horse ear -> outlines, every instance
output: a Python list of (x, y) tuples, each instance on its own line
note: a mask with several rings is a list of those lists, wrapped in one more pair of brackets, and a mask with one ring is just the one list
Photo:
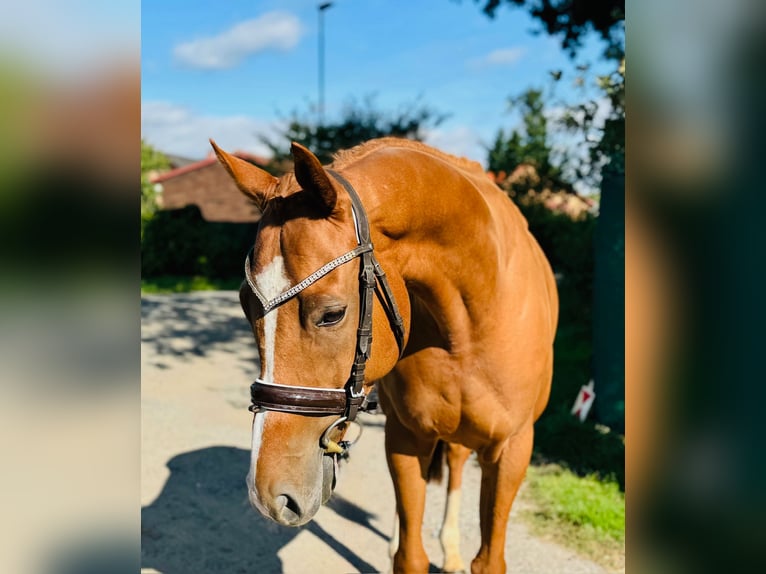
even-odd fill
[(259, 209), (263, 211), (266, 201), (272, 194), (278, 182), (276, 177), (250, 163), (220, 149), (212, 139), (209, 139), (218, 159), (233, 179), (239, 189), (248, 197), (254, 200)]
[(337, 192), (332, 183), (329, 176), (322, 166), (318, 158), (302, 145), (292, 141), (291, 147), (291, 151), (294, 161), (294, 168), (295, 176), (298, 182), (304, 190), (315, 194), (325, 208), (332, 213), (337, 201)]

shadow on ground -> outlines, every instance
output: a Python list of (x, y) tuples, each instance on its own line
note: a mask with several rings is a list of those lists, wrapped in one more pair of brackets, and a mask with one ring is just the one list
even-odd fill
[(210, 292), (201, 297), (199, 293), (171, 296), (143, 296), (141, 302), (142, 325), (150, 322), (155, 328), (142, 330), (142, 345), (150, 345), (154, 353), (152, 364), (160, 368), (166, 368), (162, 359), (168, 357), (175, 359), (200, 358), (208, 356), (214, 350), (234, 355), (247, 373), (251, 373), (257, 357), (256, 347), (250, 327), (242, 312), (235, 292)]
[[(157, 499), (151, 504), (142, 508), (141, 523), (142, 567), (155, 569), (167, 574), (238, 573), (274, 573), (283, 571), (278, 552), (304, 529), (308, 530), (351, 564), (359, 572), (376, 572), (375, 568), (359, 557), (344, 543), (333, 537), (314, 520), (300, 529), (280, 526), (264, 518), (249, 506), (245, 484), (250, 456), (248, 451), (232, 447), (211, 447), (176, 455), (168, 463), (171, 474)], [(370, 513), (336, 494), (328, 505), (334, 512), (372, 531), (385, 540), (389, 538), (371, 524)]]

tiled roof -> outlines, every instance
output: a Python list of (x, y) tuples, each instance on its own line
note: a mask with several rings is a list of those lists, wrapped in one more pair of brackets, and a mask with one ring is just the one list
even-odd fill
[[(152, 176), (149, 180), (153, 183), (160, 183), (181, 175), (201, 169), (217, 163), (217, 158), (212, 154), (202, 160), (197, 161), (193, 163), (176, 168), (169, 171)], [(233, 155), (261, 166), (267, 165), (269, 160), (263, 157), (241, 151), (236, 151)]]

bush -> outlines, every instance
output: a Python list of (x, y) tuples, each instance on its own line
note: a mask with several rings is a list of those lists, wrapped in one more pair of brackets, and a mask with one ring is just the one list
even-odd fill
[(256, 224), (207, 222), (202, 218), (199, 208), (194, 205), (178, 210), (158, 211), (146, 224), (141, 246), (142, 264), (142, 277), (147, 278), (167, 275), (184, 276), (200, 276), (218, 279), (242, 278), (245, 257), (255, 238)]
[(594, 260), (593, 241), (596, 219), (594, 215), (587, 213), (576, 220), (564, 213), (551, 211), (543, 203), (532, 198), (521, 198), (517, 196), (512, 198), (528, 221), (530, 231), (537, 240), (556, 273), (560, 275), (558, 284), (560, 300), (560, 323), (571, 319), (582, 321), (590, 332), (593, 291), (593, 280)]

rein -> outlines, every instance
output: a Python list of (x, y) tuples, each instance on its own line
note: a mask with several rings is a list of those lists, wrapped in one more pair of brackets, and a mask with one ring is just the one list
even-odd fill
[(348, 380), (342, 389), (330, 389), (284, 385), (257, 379), (251, 386), (251, 403), (249, 410), (253, 412), (273, 411), (310, 416), (340, 416), (322, 434), (320, 444), (327, 453), (345, 455), (349, 444), (339, 444), (329, 439), (330, 431), (345, 423), (354, 421), (359, 411), (373, 410), (377, 404), (369, 401), (363, 390), (366, 363), (370, 356), (372, 341), (373, 294), (377, 293), (397, 342), (400, 357), (404, 349), (404, 324), (385, 273), (374, 256), (368, 219), (358, 194), (347, 180), (337, 172), (327, 169), (328, 173), (344, 188), (351, 198), (357, 245), (354, 249), (332, 260), (298, 283), (268, 301), (259, 290), (250, 277), (252, 248), (245, 261), (245, 276), (248, 284), (263, 306), (264, 315), (289, 300), (336, 268), (355, 259), (360, 258), (359, 286), (360, 292), (360, 306), (355, 355)]

